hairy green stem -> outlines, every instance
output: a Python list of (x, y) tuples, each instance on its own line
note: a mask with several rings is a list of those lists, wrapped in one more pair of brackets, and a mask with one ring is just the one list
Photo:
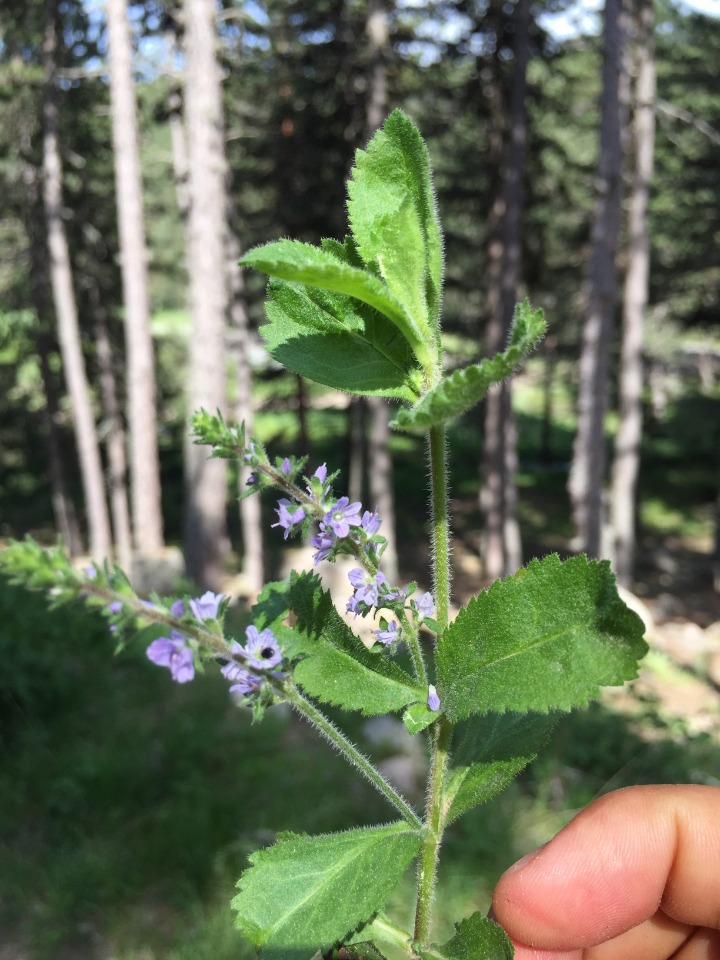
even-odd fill
[(406, 643), (411, 656), (415, 675), (417, 680), (424, 686), (428, 686), (428, 676), (417, 629), (412, 626), (406, 614), (404, 612), (399, 615), (399, 620), (403, 633), (403, 638)]
[[(414, 936), (416, 943), (426, 944), (430, 936), (432, 912), (432, 903), (437, 871), (438, 856), (444, 828), (443, 795), (453, 726), (447, 718), (443, 717), (435, 724), (425, 820), (425, 836), (419, 864)], [(450, 534), (448, 507), (447, 472), (445, 427), (441, 424), (429, 430), (429, 454), (431, 490), (433, 546), (433, 568), (439, 642), (449, 622), (450, 582), (449, 546)]]
[(390, 784), (370, 761), (358, 749), (314, 704), (304, 697), (292, 683), (285, 683), (282, 694), (292, 707), (307, 720), (362, 774), (370, 781), (373, 785), (399, 812), (403, 818), (417, 828), (422, 829), (423, 823), (409, 804)]

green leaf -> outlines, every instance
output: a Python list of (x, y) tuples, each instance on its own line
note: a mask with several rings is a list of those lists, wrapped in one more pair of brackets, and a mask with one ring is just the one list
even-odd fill
[(350, 265), (335, 255), (331, 248), (322, 249), (299, 241), (284, 239), (250, 250), (240, 261), (242, 265), (256, 268), (271, 277), (346, 295), (369, 305), (387, 317), (407, 340), (421, 359), (426, 359), (427, 353), (422, 332), (413, 318), (409, 316), (402, 305), (379, 278), (367, 271)]
[(431, 710), (425, 703), (416, 703), (409, 706), (405, 711), (403, 715), (403, 722), (406, 728), (411, 735), (415, 735), (425, 729), (438, 719), (440, 715), (439, 712)]
[(422, 960), (513, 960), (514, 948), (504, 931), (497, 923), (484, 917), (479, 913), (475, 913), (456, 925), (456, 932), (452, 939), (442, 946), (421, 947), (418, 952)]
[(261, 333), (272, 356), (290, 371), (332, 388), (359, 394), (385, 396), (414, 401), (419, 393), (412, 385), (419, 379), (419, 372), (409, 343), (394, 324), (375, 309), (346, 295), (274, 279), (268, 286), (268, 299), (265, 305), (268, 322), (261, 327)]
[(380, 909), (419, 850), (421, 835), (402, 821), (384, 826), (351, 830), (343, 833), (313, 837), (290, 834), (282, 836), (274, 846), (250, 856), (252, 866), (238, 880), (239, 894), (233, 899), (232, 906), (237, 912), (236, 925), (255, 946), (262, 948), (263, 955), (280, 960), (310, 960), (318, 949), (323, 952)]
[(509, 377), (543, 336), (546, 328), (542, 310), (533, 310), (528, 300), (516, 305), (509, 344), (505, 352), (476, 364), (454, 371), (432, 388), (410, 409), (401, 409), (391, 424), (393, 428), (416, 432), (423, 431), (431, 426), (442, 423), (459, 415), (480, 401), (490, 387)]
[(444, 804), (448, 824), (476, 805), (483, 803), (501, 791), (525, 766), (531, 762), (548, 739), (555, 722), (554, 718), (534, 713), (519, 714), (509, 713), (475, 715), (461, 725), (458, 732), (458, 741), (445, 789)]
[(338, 614), (329, 593), (323, 590), (318, 577), (307, 574), (292, 574), (291, 593), (292, 608), (297, 618), (291, 656), (304, 655), (293, 671), (293, 678), (309, 695), (348, 710), (359, 710), (367, 716), (397, 711), (423, 697), (424, 690), (411, 676), (382, 654), (369, 651)]
[(417, 128), (405, 114), (396, 109), (387, 119), (382, 129), (375, 134), (365, 151), (358, 149), (348, 188), (349, 194), (348, 210), (351, 226), (358, 250), (365, 263), (383, 277), (389, 289), (410, 316), (422, 323), (422, 328), (435, 327), (439, 314), (443, 271), (442, 242), (427, 150)]
[(513, 576), (498, 582), (469, 602), (441, 638), (437, 658), (440, 696), (443, 709), (453, 720), (490, 711), (568, 710), (582, 705), (598, 694), (600, 685), (617, 685), (637, 676), (637, 662), (647, 651), (642, 620), (621, 601), (609, 562), (576, 557), (563, 562), (555, 554), (535, 561)]

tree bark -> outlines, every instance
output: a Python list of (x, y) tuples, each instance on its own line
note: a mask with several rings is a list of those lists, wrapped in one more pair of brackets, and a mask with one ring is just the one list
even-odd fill
[(58, 336), (66, 382), (73, 409), (73, 421), (78, 452), (88, 524), (91, 555), (99, 561), (112, 555), (112, 540), (99, 445), (82, 350), (69, 249), (63, 218), (62, 193), (63, 175), (59, 141), (59, 124), (56, 83), (60, 29), (59, 18), (59, 0), (46, 0), (46, 26), (43, 47), (43, 62), (45, 75), (43, 105), (43, 194), (47, 232), (51, 286), (58, 327)]
[[(201, 407), (213, 412), (226, 409), (226, 364), (225, 331), (228, 296), (225, 266), (226, 196), (226, 168), (224, 148), (221, 77), (216, 52), (215, 3), (211, 0), (185, 0), (185, 108), (189, 167), (188, 266), (190, 278), (191, 327), (188, 396), (189, 412)], [(185, 451), (186, 483), (185, 556), (189, 574), (200, 586), (218, 589), (228, 548), (226, 521), (227, 475), (225, 463), (219, 459), (208, 459), (208, 451), (187, 440)]]
[(617, 269), (616, 262), (621, 209), (623, 108), (621, 94), (623, 50), (625, 43), (622, 0), (606, 0), (604, 14), (604, 46), (599, 155), (597, 171), (597, 199), (593, 221), (586, 310), (579, 374), (578, 420), (569, 485), (575, 530), (574, 547), (592, 557), (600, 556), (604, 518), (603, 487), (606, 463), (604, 421), (608, 400), (609, 363), (617, 297)]
[(132, 577), (132, 539), (130, 514), (127, 491), (126, 437), (119, 404), (112, 349), (107, 327), (107, 318), (98, 287), (92, 290), (95, 321), (96, 352), (99, 371), (100, 394), (105, 415), (104, 431), (108, 469), (108, 478), (113, 530), (118, 562), (128, 575)]
[(36, 343), (45, 400), (44, 415), (48, 447), (48, 462), (53, 510), (57, 529), (70, 555), (74, 557), (82, 554), (82, 540), (75, 507), (69, 490), (62, 435), (59, 425), (61, 416), (58, 386), (50, 362), (50, 356), (56, 346), (50, 333), (52, 309), (46, 245), (46, 229), (40, 203), (37, 167), (27, 162), (23, 174), (26, 195), (25, 226), (30, 246), (30, 291), (38, 322)]
[(635, 89), (632, 140), (634, 159), (634, 174), (629, 204), (628, 255), (623, 304), (623, 331), (619, 385), (619, 424), (615, 442), (612, 494), (612, 522), (615, 570), (620, 583), (627, 587), (631, 586), (635, 548), (636, 511), (635, 504), (642, 432), (643, 344), (644, 317), (648, 301), (650, 250), (648, 210), (653, 169), (656, 81), (654, 50), (654, 17), (653, 0), (635, 0)]
[[(235, 409), (236, 419), (245, 425), (246, 436), (251, 435), (253, 427), (252, 376), (248, 355), (249, 329), (244, 293), (243, 276), (239, 266), (240, 248), (235, 234), (228, 229), (227, 250), (228, 276), (231, 296), (230, 315), (234, 336), (234, 350), (237, 397)], [(242, 532), (242, 572), (252, 600), (256, 599), (264, 583), (264, 559), (261, 502), (259, 494), (240, 498), (240, 513)], [(251, 471), (240, 462), (238, 477), (239, 492), (241, 496), (248, 491), (247, 481)]]
[[(505, 157), (505, 174), (494, 205), (495, 226), (491, 234), (491, 285), (488, 297), (490, 315), (486, 344), (487, 353), (491, 356), (503, 348), (511, 327), (519, 280), (527, 130), (526, 98), (527, 94), (527, 70), (530, 54), (530, 0), (516, 0), (513, 19), (515, 25), (514, 68), (509, 107), (509, 127)], [(485, 404), (483, 471), (481, 502), (485, 517), (484, 542), (484, 563), (486, 576), (492, 580), (515, 571), (522, 564), (522, 551), (517, 512), (517, 442), (510, 381), (488, 392)], [(502, 99), (498, 92), (496, 99), (499, 105)]]
[[(392, 583), (397, 582), (399, 576), (393, 480), (393, 465), (389, 450), (389, 410), (388, 401), (381, 397), (368, 397), (366, 402), (369, 414), (368, 468), (369, 474), (370, 508), (378, 511), (383, 521), (383, 534), (387, 539), (387, 545), (382, 557), (382, 569)], [(387, 3), (383, 0), (368, 0), (366, 27), (370, 57), (370, 76), (369, 95), (366, 110), (366, 126), (368, 139), (381, 125), (387, 112), (388, 102), (387, 77), (387, 64), (390, 52), (389, 17)]]
[(157, 430), (158, 421), (153, 346), (150, 328), (150, 306), (137, 117), (132, 71), (132, 51), (126, 0), (108, 0), (107, 11), (111, 104), (117, 205), (123, 290), (127, 369), (127, 392), (133, 535), (135, 547), (140, 554), (155, 554), (163, 547), (163, 530)]

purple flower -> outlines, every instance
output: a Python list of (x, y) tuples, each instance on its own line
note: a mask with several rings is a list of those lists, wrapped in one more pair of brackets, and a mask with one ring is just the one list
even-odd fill
[(272, 631), (268, 627), (260, 633), (254, 625), (249, 625), (246, 630), (247, 641), (244, 650), (249, 666), (261, 670), (268, 670), (278, 665), (282, 660), (282, 652)]
[(361, 502), (350, 502), (348, 497), (341, 497), (325, 515), (324, 520), (325, 525), (331, 527), (333, 531), (338, 538), (343, 538), (348, 536), (351, 526), (360, 526), (361, 522), (359, 514), (361, 507)]
[(314, 565), (327, 558), (336, 542), (335, 535), (328, 531), (324, 524), (320, 524), (320, 529), (318, 534), (310, 540), (310, 545), (316, 548), (316, 552), (313, 557), (313, 561)]
[(286, 476), (290, 474), (292, 470), (292, 465), (290, 460), (286, 457), (282, 462), (281, 468), (281, 472)]
[(189, 604), (193, 615), (198, 620), (214, 619), (217, 617), (220, 605), (224, 598), (222, 594), (216, 594), (211, 591), (207, 591), (202, 597), (190, 600)]
[(363, 514), (361, 522), (361, 527), (368, 536), (374, 535), (378, 530), (382, 522), (377, 512), (371, 512), (366, 510)]
[(178, 631), (172, 630), (170, 638), (161, 637), (153, 641), (147, 648), (146, 655), (155, 664), (169, 669), (173, 680), (179, 683), (185, 683), (193, 679), (195, 672), (193, 652), (186, 644), (185, 639)]
[(251, 473), (246, 480), (246, 486), (252, 486), (257, 485), (259, 481), (257, 475)]
[(425, 592), (416, 600), (412, 602), (418, 615), (421, 620), (426, 617), (432, 618), (435, 613), (435, 606), (432, 596), (429, 592)]
[(173, 616), (177, 618), (181, 618), (184, 614), (185, 610), (185, 605), (182, 599), (177, 599), (171, 606), (170, 611)]
[(385, 645), (389, 645), (395, 641), (399, 636), (398, 625), (397, 621), (392, 621), (387, 625), (386, 629), (374, 630), (372, 632), (375, 636), (377, 641)]
[(122, 602), (118, 601), (112, 601), (108, 606), (108, 611), (113, 614), (117, 614), (121, 611), (123, 606)]
[(433, 711), (440, 711), (440, 699), (434, 685), (430, 684), (428, 687), (428, 695), (427, 704), (429, 709)]
[(256, 455), (255, 450), (255, 444), (251, 441), (247, 446), (246, 451), (243, 456), (243, 459), (246, 464), (251, 464)]
[(278, 507), (276, 511), (278, 515), (278, 522), (272, 525), (273, 528), (278, 526), (284, 529), (284, 539), (288, 538), (293, 526), (303, 522), (306, 516), (304, 509), (300, 506), (295, 506), (288, 500), (283, 498), (278, 501)]
[(317, 468), (313, 475), (313, 477), (319, 480), (321, 484), (324, 484), (327, 476), (327, 467), (324, 462), (320, 467)]
[(404, 601), (407, 596), (408, 591), (408, 587), (396, 587), (388, 589), (383, 596), (386, 602), (394, 603), (395, 602)]
[(353, 613), (357, 616), (358, 614), (362, 613), (360, 606), (360, 602), (356, 594), (354, 592), (349, 599), (346, 606), (346, 610)]
[(84, 568), (84, 572), (88, 579), (95, 580), (98, 574), (96, 568), (94, 565), (90, 565)]
[(358, 567), (349, 572), (348, 577), (355, 590), (355, 599), (370, 606), (374, 606), (378, 605), (381, 590), (387, 587), (388, 583), (387, 577), (381, 572), (379, 572), (373, 576)]
[(231, 693), (237, 693), (246, 696), (257, 690), (260, 685), (261, 681), (259, 677), (246, 669), (240, 668), (235, 677), (236, 682), (229, 688)]

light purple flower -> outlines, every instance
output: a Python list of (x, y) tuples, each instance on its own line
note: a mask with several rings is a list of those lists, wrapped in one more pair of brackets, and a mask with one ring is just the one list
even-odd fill
[(290, 460), (287, 457), (283, 459), (281, 466), (281, 472), (286, 476), (290, 474), (292, 470), (292, 465)]
[(415, 608), (418, 615), (421, 620), (426, 617), (432, 618), (435, 613), (435, 605), (432, 596), (429, 592), (425, 592), (413, 602)]
[(356, 616), (362, 612), (360, 606), (360, 602), (356, 594), (354, 592), (349, 599), (346, 606), (346, 610), (355, 614)]
[(327, 477), (327, 467), (324, 462), (320, 467), (317, 468), (313, 475), (313, 477), (319, 480), (321, 484), (324, 484)]
[(96, 567), (93, 565), (89, 565), (84, 568), (84, 572), (88, 579), (92, 580), (97, 578), (98, 573)]
[(237, 693), (246, 696), (257, 690), (260, 685), (261, 681), (259, 677), (246, 669), (240, 668), (235, 677), (236, 682), (229, 688), (230, 693)]
[(382, 522), (377, 512), (371, 512), (366, 510), (363, 514), (361, 522), (361, 527), (368, 536), (374, 535), (378, 530)]
[(384, 630), (373, 630), (372, 632), (375, 636), (377, 641), (385, 645), (389, 645), (395, 641), (399, 636), (398, 623), (395, 621), (391, 621)]
[(361, 509), (361, 502), (350, 502), (348, 497), (341, 497), (325, 515), (324, 520), (325, 525), (331, 527), (333, 531), (338, 538), (343, 538), (348, 536), (351, 526), (360, 526), (361, 520), (359, 513)]
[(283, 498), (278, 501), (278, 507), (276, 511), (278, 515), (278, 522), (272, 525), (273, 528), (278, 526), (284, 528), (284, 539), (287, 539), (293, 527), (303, 521), (306, 516), (305, 511), (301, 506), (292, 504), (289, 500)]
[(268, 627), (260, 632), (253, 624), (246, 628), (246, 637), (247, 641), (244, 650), (247, 657), (247, 662), (250, 667), (261, 670), (267, 670), (277, 666), (282, 660), (282, 652), (272, 631)]
[(246, 451), (243, 456), (243, 459), (246, 464), (251, 464), (255, 456), (255, 447), (254, 442), (250, 441), (247, 446)]
[(313, 557), (313, 563), (316, 565), (327, 557), (335, 544), (336, 540), (335, 536), (326, 528), (324, 524), (321, 524), (318, 534), (310, 540), (310, 545), (316, 548), (316, 552)]
[(193, 652), (186, 644), (185, 639), (178, 631), (172, 630), (170, 638), (161, 637), (153, 641), (147, 648), (146, 655), (155, 664), (169, 669), (173, 680), (179, 683), (185, 683), (193, 679), (195, 672)]
[(217, 617), (220, 605), (224, 598), (222, 594), (216, 594), (211, 591), (207, 591), (202, 597), (190, 600), (189, 604), (193, 615), (198, 620), (214, 619)]
[(256, 474), (250, 474), (246, 481), (246, 486), (253, 486), (258, 484), (259, 482), (258, 478)]
[(430, 684), (428, 687), (428, 697), (427, 704), (429, 709), (433, 711), (440, 711), (440, 698), (434, 685)]
[(184, 614), (185, 610), (185, 605), (183, 600), (177, 599), (171, 606), (170, 611), (173, 616), (177, 618), (181, 618)]
[(355, 590), (355, 599), (370, 606), (374, 606), (378, 605), (381, 591), (388, 586), (388, 582), (387, 578), (382, 572), (372, 575), (359, 568), (355, 568), (349, 572), (348, 577)]
[(122, 609), (123, 605), (121, 601), (112, 601), (108, 606), (108, 611), (113, 614), (119, 613)]

